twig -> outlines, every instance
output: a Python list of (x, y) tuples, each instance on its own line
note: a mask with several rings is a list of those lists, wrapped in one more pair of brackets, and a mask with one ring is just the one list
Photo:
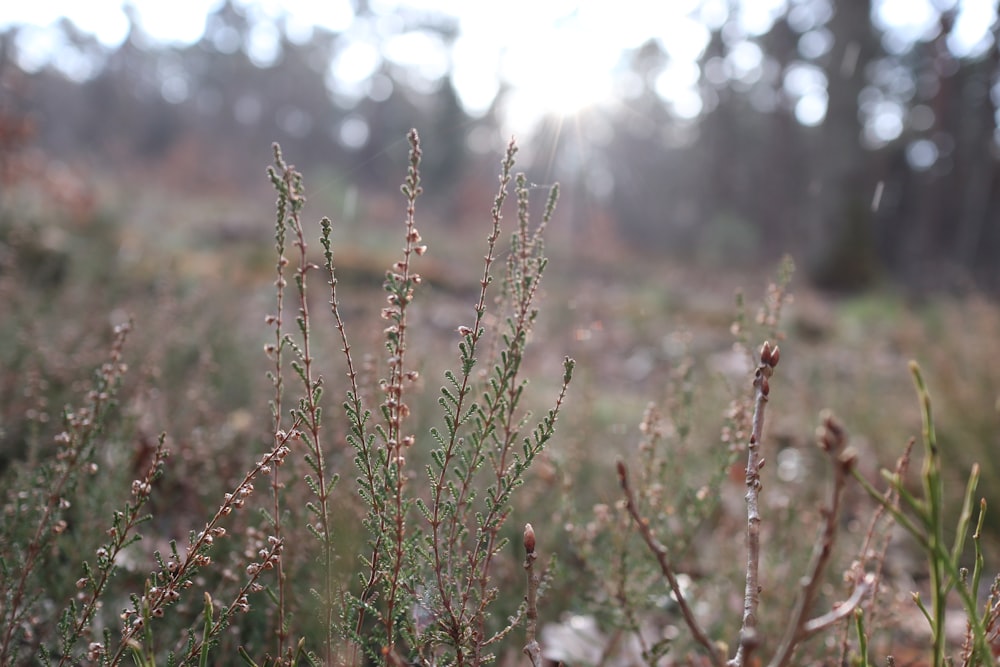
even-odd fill
[[(284, 300), (287, 283), (284, 272), (290, 261), (285, 255), (286, 243), (286, 218), (288, 198), (283, 196), (279, 200), (275, 226), (275, 249), (277, 256), (275, 267), (275, 314), (267, 315), (265, 322), (274, 327), (275, 337), (274, 343), (265, 349), (274, 362), (273, 370), (267, 373), (274, 389), (274, 397), (271, 404), (272, 418), (272, 428), (276, 444), (283, 420), (284, 372)], [(285, 621), (287, 612), (286, 593), (286, 580), (283, 559), (278, 559), (275, 570), (275, 578), (277, 586), (276, 617), (278, 621), (275, 634), (276, 644), (276, 655), (280, 656), (284, 654), (284, 648), (288, 635)], [(283, 483), (277, 467), (271, 476), (272, 526), (274, 536), (279, 539), (283, 539), (282, 520), (282, 493)]]
[(867, 593), (871, 590), (874, 579), (874, 575), (867, 575), (857, 586), (850, 597), (830, 611), (805, 623), (802, 628), (802, 637), (807, 637), (817, 633), (845, 618), (855, 610)]
[[(134, 532), (138, 525), (149, 517), (139, 514), (150, 498), (154, 483), (161, 477), (165, 461), (169, 454), (165, 446), (166, 434), (161, 434), (152, 459), (142, 479), (134, 480), (131, 485), (132, 501), (126, 503), (124, 512), (115, 511), (112, 528), (107, 532), (112, 539), (98, 549), (97, 572), (93, 571), (88, 563), (84, 562), (85, 575), (76, 582), (77, 588), (90, 590), (85, 603), (75, 618), (64, 639), (63, 655), (58, 663), (59, 667), (72, 663), (76, 656), (72, 650), (75, 644), (91, 626), (95, 615), (101, 606), (103, 596), (111, 579), (117, 573), (115, 564), (123, 550), (141, 538)], [(103, 642), (90, 642), (87, 654), (88, 658), (95, 661), (108, 650)]]
[[(846, 447), (846, 435), (843, 428), (831, 414), (827, 413), (823, 417), (819, 431), (818, 444), (832, 459), (834, 466), (834, 480), (829, 507), (823, 510), (824, 523), (815, 543), (812, 560), (808, 573), (802, 580), (800, 592), (792, 612), (786, 632), (771, 662), (771, 667), (783, 667), (789, 663), (798, 644), (809, 635), (827, 626), (806, 619), (823, 580), (823, 576), (831, 556), (837, 531), (842, 494), (849, 476), (857, 460), (856, 452)], [(850, 613), (867, 590), (869, 586), (858, 584), (852, 597), (858, 597), (854, 605), (842, 605), (834, 612), (824, 615), (821, 620), (833, 615), (838, 619)]]
[(629, 483), (627, 469), (623, 461), (619, 460), (616, 465), (619, 481), (626, 498), (626, 508), (636, 525), (641, 536), (656, 558), (662, 572), (669, 584), (686, 623), (694, 638), (708, 653), (714, 667), (723, 667), (725, 663), (724, 657), (716, 646), (700, 626), (683, 594), (669, 559), (667, 549), (653, 534), (648, 521), (640, 515), (633, 491)]
[(126, 653), (133, 651), (138, 642), (137, 638), (148, 619), (162, 616), (165, 608), (178, 602), (183, 591), (189, 588), (191, 579), (197, 571), (211, 564), (212, 560), (208, 553), (217, 538), (224, 536), (227, 531), (221, 526), (222, 520), (234, 511), (242, 508), (254, 489), (254, 481), (261, 475), (269, 475), (274, 467), (282, 465), (291, 450), (286, 443), (291, 439), (300, 437), (298, 420), (293, 424), (295, 430), (280, 433), (275, 448), (260, 459), (231, 493), (225, 493), (223, 503), (202, 531), (192, 535), (193, 539), (182, 555), (175, 550), (162, 565), (147, 581), (147, 590), (143, 596), (135, 598), (132, 608), (125, 610), (121, 616), (121, 636), (117, 650), (105, 663), (112, 665), (120, 664)]
[[(859, 551), (859, 558), (852, 566), (853, 575), (855, 586), (859, 586), (867, 576), (865, 572), (872, 563), (871, 594), (868, 599), (865, 621), (871, 627), (875, 627), (875, 621), (878, 610), (876, 602), (880, 588), (883, 570), (891, 538), (890, 531), (895, 521), (882, 504), (879, 504), (869, 524), (862, 547)], [(902, 479), (908, 469), (915, 440), (911, 438), (895, 465), (893, 474)], [(844, 664), (848, 653), (848, 644), (851, 625), (846, 623), (841, 641), (841, 663)], [(891, 484), (886, 490), (883, 497), (885, 503), (898, 505), (899, 495)], [(882, 522), (883, 517), (887, 517), (881, 533), (881, 543), (874, 555), (870, 555), (877, 531)]]
[(760, 528), (759, 494), (761, 488), (760, 471), (766, 462), (760, 455), (760, 443), (763, 429), (765, 409), (769, 393), (769, 380), (780, 358), (778, 345), (773, 350), (766, 340), (760, 351), (760, 363), (755, 372), (753, 383), (755, 391), (754, 409), (748, 447), (748, 458), (745, 481), (747, 488), (747, 559), (744, 607), (740, 633), (740, 640), (736, 655), (729, 662), (730, 667), (741, 667), (746, 664), (750, 653), (757, 645), (756, 629), (760, 590), (759, 581)]

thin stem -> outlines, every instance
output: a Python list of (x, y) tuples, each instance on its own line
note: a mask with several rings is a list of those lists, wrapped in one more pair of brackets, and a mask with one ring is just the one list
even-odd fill
[[(822, 511), (824, 520), (820, 533), (815, 541), (812, 559), (806, 576), (802, 578), (801, 589), (790, 617), (786, 632), (776, 653), (770, 663), (770, 667), (784, 667), (790, 662), (799, 643), (811, 634), (825, 626), (808, 620), (808, 615), (817, 595), (832, 553), (837, 533), (842, 495), (851, 471), (856, 463), (856, 452), (846, 448), (846, 436), (842, 426), (829, 414), (825, 414), (819, 440), (820, 447), (829, 455), (833, 464), (834, 479), (829, 506)], [(852, 611), (862, 597), (857, 594), (857, 602), (848, 607), (846, 603), (836, 609), (837, 618), (842, 618)], [(858, 585), (855, 592), (862, 588)]]
[(111, 657), (107, 664), (118, 665), (125, 654), (132, 651), (140, 633), (150, 618), (161, 615), (164, 608), (179, 601), (182, 591), (187, 590), (191, 579), (197, 570), (211, 563), (211, 559), (207, 554), (215, 540), (227, 532), (221, 526), (223, 518), (245, 505), (246, 500), (253, 492), (255, 479), (262, 474), (268, 474), (283, 463), (290, 450), (286, 444), (295, 429), (284, 435), (272, 451), (263, 456), (232, 491), (225, 494), (223, 503), (201, 531), (196, 534), (183, 555), (171, 555), (162, 571), (154, 573), (151, 582), (147, 579), (147, 591), (132, 608), (123, 614), (121, 639), (117, 650)]
[[(923, 380), (919, 367), (915, 362), (910, 362), (910, 369), (920, 402), (921, 408), (923, 439), (925, 450), (922, 473), (925, 497), (928, 504), (925, 515), (928, 527), (927, 538), (932, 552), (944, 547), (943, 524), (943, 485), (940, 476), (940, 452), (937, 444), (929, 393)], [(933, 666), (940, 667), (944, 665), (945, 651), (946, 577), (942, 560), (934, 556), (929, 563), (931, 584), (933, 655)]]
[(410, 146), (410, 166), (402, 189), (407, 201), (403, 258), (394, 268), (396, 272), (391, 274), (386, 283), (390, 296), (389, 318), (393, 325), (388, 333), (389, 373), (383, 410), (387, 420), (387, 478), (392, 485), (393, 519), (393, 537), (384, 622), (386, 626), (388, 655), (395, 655), (397, 607), (405, 554), (407, 502), (404, 489), (406, 479), (404, 450), (413, 444), (413, 437), (403, 437), (402, 424), (410, 411), (404, 402), (403, 381), (405, 377), (407, 318), (408, 305), (413, 301), (413, 287), (421, 282), (418, 275), (411, 273), (411, 255), (423, 254), (425, 246), (419, 245), (421, 238), (415, 226), (415, 203), (422, 191), (419, 168), (422, 154), (416, 129), (411, 129), (408, 135)]
[[(322, 443), (321, 410), (319, 403), (322, 381), (316, 374), (312, 352), (311, 322), (308, 297), (307, 276), (310, 269), (317, 268), (310, 260), (300, 213), (305, 200), (299, 175), (292, 167), (286, 166), (283, 173), (284, 186), (292, 206), (287, 220), (294, 236), (293, 245), (298, 251), (298, 264), (294, 272), (298, 297), (300, 346), (296, 351), (300, 365), (297, 370), (302, 381), (304, 393), (298, 409), (307, 433), (306, 441), (316, 479), (315, 487), (318, 503), (316, 529), (322, 544), (324, 625), (327, 637), (324, 643), (326, 664), (332, 664), (334, 643), (333, 629), (335, 620), (333, 567), (335, 558), (331, 522), (330, 496), (335, 479), (330, 476)], [(284, 342), (291, 340), (286, 335)]]
[[(321, 221), (321, 242), (324, 248), (325, 266), (329, 277), (330, 299), (329, 304), (342, 345), (341, 351), (345, 357), (349, 387), (344, 405), (352, 433), (349, 437), (358, 452), (357, 460), (365, 487), (373, 491), (377, 483), (377, 474), (373, 465), (373, 456), (370, 447), (370, 440), (366, 426), (368, 416), (365, 411), (361, 388), (358, 381), (359, 373), (355, 365), (338, 298), (337, 287), (338, 281), (336, 276), (331, 238), (332, 222), (324, 217)], [(376, 536), (368, 576), (361, 593), (354, 633), (355, 637), (360, 637), (365, 621), (365, 604), (373, 593), (377, 578), (379, 559), (381, 551), (381, 537), (384, 533), (385, 512), (378, 512), (381, 524)], [(358, 664), (359, 644), (353, 641), (348, 665)]]
[(760, 547), (760, 530), (761, 518), (759, 504), (759, 496), (761, 488), (760, 471), (764, 464), (764, 460), (760, 453), (765, 411), (769, 393), (769, 380), (780, 357), (778, 346), (773, 351), (766, 341), (761, 348), (760, 362), (755, 372), (753, 383), (754, 391), (754, 408), (749, 439), (745, 481), (747, 488), (746, 498), (747, 506), (747, 556), (745, 593), (739, 645), (735, 657), (728, 663), (732, 667), (741, 667), (746, 664), (750, 653), (757, 645), (758, 639), (756, 630), (760, 591), (759, 579)]
[[(286, 283), (284, 272), (289, 260), (285, 257), (285, 227), (284, 210), (279, 210), (275, 227), (275, 249), (278, 256), (275, 267), (275, 292), (276, 298), (275, 313), (267, 319), (273, 324), (275, 336), (272, 356), (274, 364), (271, 379), (274, 389), (274, 397), (272, 401), (272, 420), (273, 446), (277, 445), (283, 417), (284, 369), (284, 329), (284, 299)], [(286, 608), (286, 585), (283, 559), (278, 559), (275, 570), (277, 585), (277, 602), (276, 656), (282, 656), (284, 652), (284, 645), (288, 635), (285, 624)], [(271, 478), (271, 485), (273, 528), (275, 538), (282, 539), (281, 506), (281, 490), (283, 485), (280, 479), (279, 469), (274, 469)]]
[[(475, 366), (479, 343), (485, 332), (484, 323), (488, 289), (493, 279), (491, 273), (495, 259), (496, 245), (500, 237), (503, 205), (506, 200), (517, 148), (511, 139), (501, 166), (500, 183), (491, 212), (491, 230), (487, 238), (487, 251), (485, 256), (478, 301), (474, 307), (475, 317), (472, 327), (459, 329), (463, 337), (462, 356), (462, 371), (452, 416), (447, 424), (448, 439), (442, 451), (442, 456), (433, 485), (430, 522), (434, 567), (437, 588), (445, 612), (448, 616), (446, 626), (456, 633), (453, 640), (457, 643), (460, 638), (457, 633), (463, 622), (464, 610), (454, 604), (449, 582), (454, 581), (451, 559), (455, 558), (459, 532), (464, 523), (458, 511), (450, 516), (447, 535), (443, 534), (442, 526), (445, 521), (445, 494), (449, 491), (448, 477), (462, 441), (460, 435), (463, 416), (467, 410), (466, 404), (472, 392), (472, 372)], [(454, 499), (456, 508), (464, 507), (471, 489), (477, 466), (471, 461), (458, 486), (458, 494)], [(492, 427), (492, 417), (488, 417), (482, 429), (484, 436)], [(474, 459), (478, 460), (480, 452), (473, 452)]]
[(661, 572), (667, 580), (684, 619), (696, 642), (705, 649), (713, 666), (724, 667), (726, 659), (701, 627), (684, 595), (669, 558), (667, 548), (654, 536), (648, 520), (640, 514), (634, 493), (629, 482), (628, 472), (625, 463), (620, 460), (616, 464), (618, 479), (626, 498), (626, 508), (642, 538), (658, 562)]
[[(165, 445), (165, 435), (161, 434), (152, 459), (142, 479), (133, 481), (131, 488), (134, 501), (127, 503), (124, 512), (115, 512), (113, 526), (108, 532), (112, 540), (98, 550), (98, 568), (99, 576), (95, 577), (86, 562), (86, 576), (78, 580), (78, 587), (90, 587), (90, 593), (81, 610), (74, 620), (64, 642), (64, 651), (58, 665), (67, 665), (74, 660), (72, 648), (90, 625), (96, 612), (101, 604), (101, 599), (116, 569), (115, 563), (124, 549), (140, 538), (132, 531), (149, 516), (141, 516), (140, 511), (149, 499), (153, 484), (161, 476), (164, 463), (168, 455)], [(95, 643), (87, 653), (95, 656), (106, 651), (108, 647)]]

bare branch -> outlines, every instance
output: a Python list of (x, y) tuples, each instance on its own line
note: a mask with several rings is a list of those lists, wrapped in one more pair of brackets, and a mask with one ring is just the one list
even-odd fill
[(647, 546), (656, 558), (662, 573), (668, 582), (686, 623), (694, 638), (707, 652), (714, 667), (721, 667), (725, 665), (724, 657), (700, 626), (683, 594), (668, 555), (668, 550), (653, 534), (648, 521), (640, 515), (633, 491), (629, 483), (627, 470), (623, 461), (619, 460), (617, 464), (617, 474), (626, 499), (626, 507)]
[[(798, 644), (810, 634), (806, 630), (808, 613), (815, 600), (832, 553), (838, 527), (840, 507), (844, 488), (857, 459), (856, 453), (846, 446), (847, 439), (844, 429), (830, 413), (824, 413), (818, 432), (818, 446), (828, 454), (833, 464), (834, 480), (829, 506), (823, 510), (824, 523), (814, 545), (813, 555), (808, 572), (801, 580), (801, 589), (790, 617), (786, 632), (771, 663), (771, 667), (783, 667), (789, 663)], [(859, 584), (855, 592), (864, 588)]]
[(740, 633), (740, 640), (736, 655), (729, 662), (730, 667), (741, 667), (747, 663), (749, 653), (757, 644), (756, 629), (760, 590), (759, 579), (760, 539), (760, 526), (759, 495), (761, 487), (760, 472), (766, 462), (760, 455), (760, 444), (762, 436), (765, 409), (769, 393), (769, 380), (780, 358), (780, 352), (777, 346), (773, 349), (766, 341), (761, 347), (760, 362), (754, 374), (753, 386), (755, 391), (754, 410), (748, 446), (748, 457), (745, 482), (747, 487), (747, 558), (744, 608)]
[(802, 629), (803, 636), (807, 637), (817, 633), (845, 618), (855, 610), (863, 599), (872, 588), (874, 577), (870, 575), (857, 585), (849, 599), (841, 603), (829, 612), (805, 623)]

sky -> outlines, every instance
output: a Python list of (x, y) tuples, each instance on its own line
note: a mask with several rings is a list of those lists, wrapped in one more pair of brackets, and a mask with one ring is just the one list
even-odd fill
[[(696, 88), (702, 71), (696, 63), (709, 42), (710, 32), (726, 24), (729, 57), (705, 70), (706, 76), (741, 78), (749, 82), (760, 76), (763, 54), (753, 39), (769, 31), (775, 19), (786, 12), (801, 36), (799, 47), (804, 63), (784, 74), (783, 89), (796, 100), (795, 115), (804, 125), (819, 125), (826, 112), (825, 77), (820, 69), (808, 64), (809, 57), (821, 57), (833, 42), (823, 25), (832, 12), (834, 0), (743, 0), (730, 17), (731, 0), (508, 0), (501, 4), (476, 0), (370, 0), (375, 18), (355, 17), (350, 0), (236, 0), (255, 22), (250, 57), (262, 66), (275, 58), (281, 20), (292, 38), (308, 39), (316, 26), (347, 35), (329, 68), (330, 85), (346, 98), (374, 95), (372, 75), (384, 61), (406, 65), (418, 74), (417, 80), (434, 81), (450, 72), (462, 104), (473, 115), (487, 110), (503, 82), (513, 90), (504, 113), (514, 128), (528, 126), (544, 114), (569, 115), (588, 107), (639, 94), (641, 83), (629, 79), (621, 60), (622, 52), (656, 38), (670, 56), (669, 64), (657, 78), (654, 88), (678, 118), (696, 118), (706, 103)], [(22, 66), (30, 70), (54, 62), (82, 79), (88, 77), (87, 65), (60, 55), (60, 45), (50, 25), (64, 17), (111, 49), (122, 42), (129, 26), (123, 5), (128, 4), (142, 30), (154, 43), (191, 44), (203, 36), (206, 17), (221, 0), (32, 0), (6, 3), (0, 11), (0, 30), (13, 24), (25, 26), (18, 44)], [(998, 0), (876, 0), (873, 20), (885, 33), (884, 43), (889, 51), (903, 52), (918, 40), (932, 37), (937, 25), (937, 7), (958, 7), (958, 20), (948, 47), (959, 57), (975, 55), (991, 47), (989, 28), (996, 18)], [(452, 48), (428, 33), (407, 32), (398, 17), (400, 11), (440, 13), (453, 18), (460, 33)], [(891, 134), (893, 123), (886, 120), (884, 131)]]

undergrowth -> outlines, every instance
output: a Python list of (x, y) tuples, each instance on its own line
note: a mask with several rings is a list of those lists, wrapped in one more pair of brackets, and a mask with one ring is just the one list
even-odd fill
[[(333, 221), (306, 222), (304, 180), (276, 146), (269, 178), (276, 192), (273, 285), (264, 352), (270, 405), (242, 406), (220, 421), (205, 386), (171, 402), (170, 415), (146, 409), (157, 397), (152, 370), (130, 385), (129, 338), (154, 336), (137, 321), (119, 318), (89, 384), (77, 376), (53, 393), (42, 370), (22, 374), (23, 389), (3, 412), (16, 427), (17, 444), (5, 437), (0, 542), (0, 665), (26, 664), (477, 665), (520, 657), (536, 667), (551, 659), (573, 664), (868, 665), (923, 655), (921, 664), (991, 665), (999, 648), (1000, 584), (989, 582), (982, 535), (986, 507), (977, 494), (979, 467), (973, 465), (955, 516), (949, 500), (931, 400), (919, 366), (910, 364), (923, 420), (920, 474), (911, 474), (912, 441), (893, 468), (876, 476), (832, 413), (821, 414), (816, 439), (827, 482), (798, 490), (826, 493), (820, 505), (776, 493), (767, 416), (786, 405), (779, 368), (790, 364), (777, 342), (793, 266), (784, 264), (755, 322), (738, 303), (733, 345), (751, 369), (747, 381), (735, 387), (714, 434), (694, 417), (702, 378), (688, 355), (673, 368), (665, 400), (651, 404), (641, 418), (637, 448), (615, 442), (617, 497), (588, 508), (578, 506), (586, 476), (568, 451), (550, 456), (577, 364), (565, 356), (558, 372), (530, 354), (542, 307), (546, 230), (556, 208), (558, 185), (533, 215), (528, 179), (514, 171), (517, 146), (511, 141), (502, 160), (473, 298), (452, 336), (451, 362), (426, 357), (415, 305), (425, 296), (420, 262), (429, 249), (418, 228), (422, 146), (410, 131), (400, 255), (385, 273), (377, 330), (362, 329), (341, 298)], [(927, 579), (905, 578), (890, 556), (893, 531), (909, 534)], [(534, 488), (560, 476), (564, 495), (560, 508), (539, 502)], [(28, 303), (9, 268), (1, 274), (4, 298)], [(58, 419), (37, 419), (38, 407), (52, 408), (49, 396), (71, 396)], [(4, 351), (14, 360), (30, 357), (30, 336)], [(240, 424), (254, 413), (266, 416), (266, 435)], [(194, 346), (199, 367), (227, 373)], [(907, 624), (907, 604), (926, 631)], [(514, 223), (503, 230), (511, 195)], [(964, 619), (964, 632), (952, 632), (954, 616)], [(358, 352), (377, 337), (376, 353)], [(543, 607), (549, 595), (561, 608)]]

